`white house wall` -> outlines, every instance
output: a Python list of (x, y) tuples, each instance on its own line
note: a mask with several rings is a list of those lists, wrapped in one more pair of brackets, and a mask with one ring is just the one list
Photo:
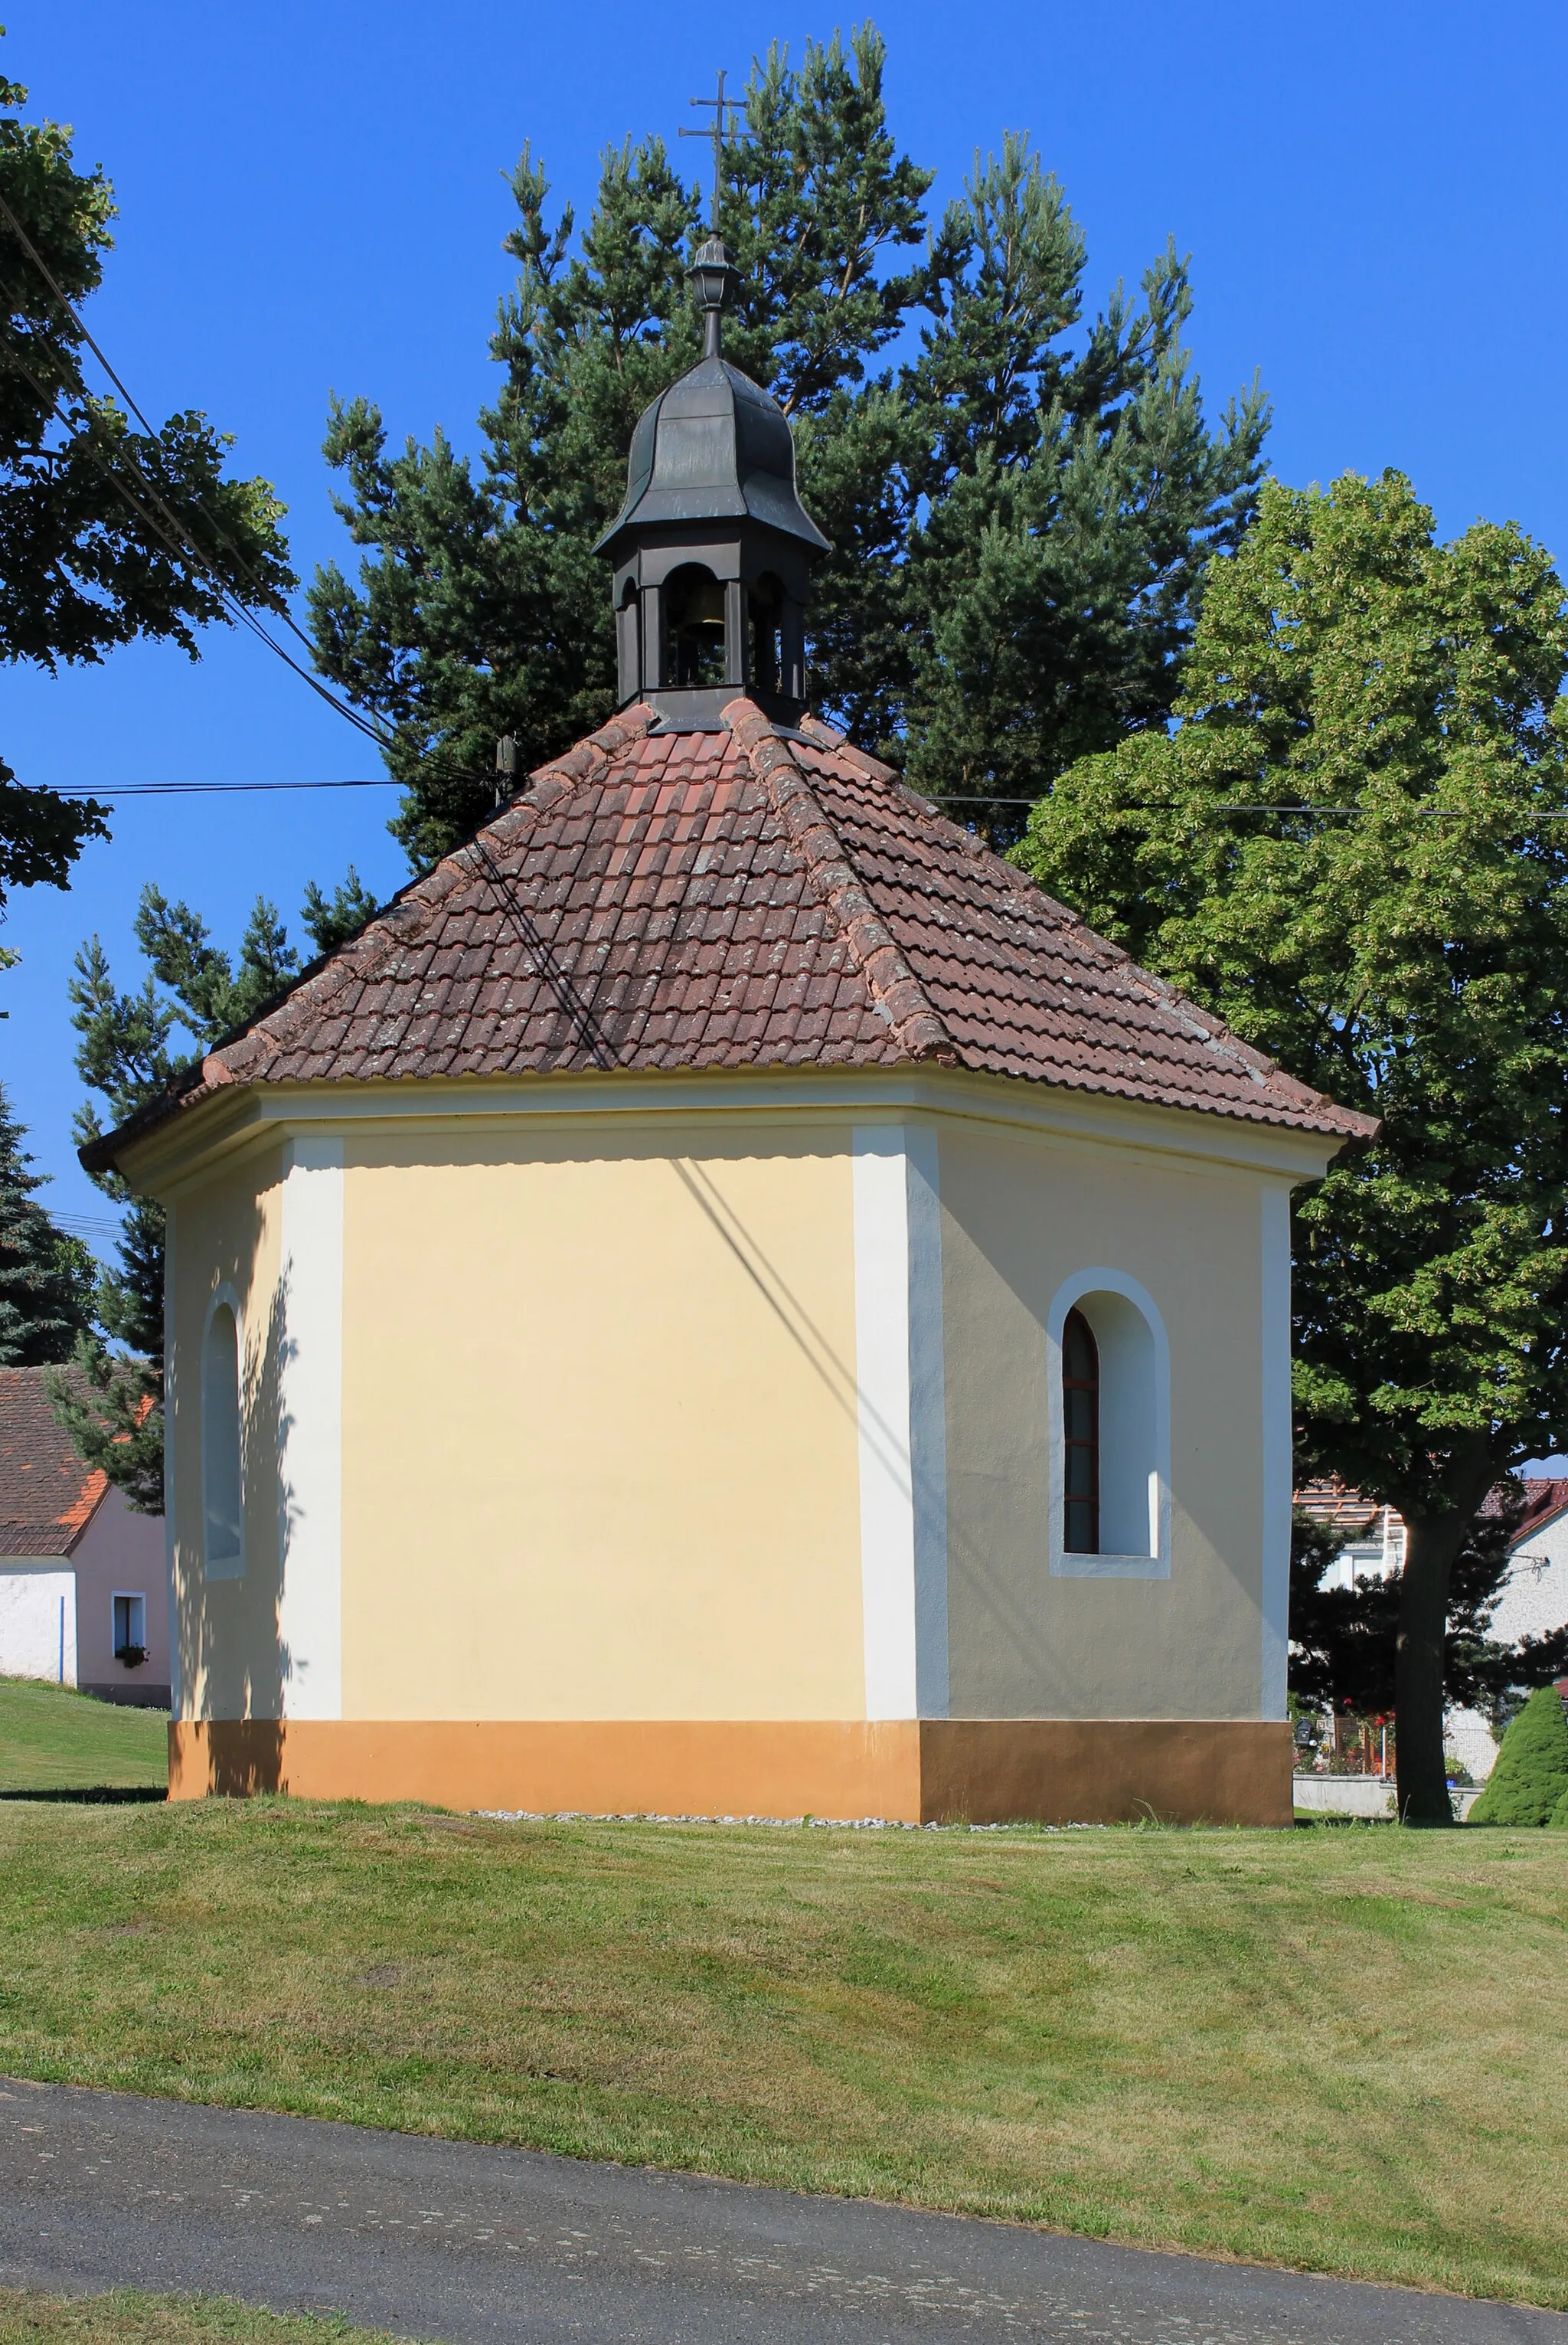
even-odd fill
[(23, 1558), (0, 1562), (0, 1675), (39, 1679), (73, 1686), (77, 1683), (76, 1593), (75, 1574), (67, 1562), (54, 1558)]

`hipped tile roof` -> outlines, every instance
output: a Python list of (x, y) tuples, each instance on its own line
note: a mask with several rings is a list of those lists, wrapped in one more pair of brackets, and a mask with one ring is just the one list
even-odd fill
[(103, 1472), (85, 1467), (53, 1413), (44, 1384), (49, 1371), (42, 1367), (0, 1367), (0, 1558), (66, 1558), (91, 1518), (108, 1486)]
[(634, 706), (531, 777), (531, 786), (243, 1032), (209, 1054), (178, 1091), (83, 1153), (96, 1165), (110, 1162), (126, 1137), (235, 1083), (501, 1076), (583, 1071), (939, 1065), (1320, 1133), (1339, 1140), (1370, 1136), (1376, 1125), (1300, 1084), (1116, 948), (874, 761), (812, 717), (788, 734), (737, 698), (721, 732), (656, 731), (654, 711)]

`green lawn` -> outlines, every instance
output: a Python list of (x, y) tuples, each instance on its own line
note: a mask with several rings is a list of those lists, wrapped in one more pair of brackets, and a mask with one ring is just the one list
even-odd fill
[(160, 1787), (167, 1783), (167, 1719), (164, 1713), (107, 1703), (38, 1680), (0, 1678), (0, 1792)]
[(83, 2299), (65, 2299), (27, 2290), (0, 2289), (0, 2345), (391, 2345), (382, 2333), (351, 2327), (336, 2320), (300, 2316), (289, 2317), (257, 2310), (223, 2299), (161, 2297), (131, 2290)]
[(433, 1812), (261, 1801), (111, 1808), (0, 1802), (0, 2072), (266, 2107), (1021, 2218), (1092, 2233), (1568, 2306), (1568, 1837), (1538, 1832), (1407, 1833), (1388, 1826), (1252, 1833), (1128, 1831), (925, 1832), (481, 1821)]

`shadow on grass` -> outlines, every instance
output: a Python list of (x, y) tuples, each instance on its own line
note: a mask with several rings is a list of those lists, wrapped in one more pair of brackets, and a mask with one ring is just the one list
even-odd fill
[(53, 1787), (28, 1789), (0, 1789), (0, 1802), (34, 1802), (76, 1804), (166, 1803), (168, 1797), (164, 1786), (101, 1785), (89, 1788), (76, 1789)]

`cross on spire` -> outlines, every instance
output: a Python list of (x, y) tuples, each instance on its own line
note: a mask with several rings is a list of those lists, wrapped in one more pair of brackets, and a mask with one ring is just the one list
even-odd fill
[(711, 127), (703, 128), (682, 127), (677, 135), (712, 140), (714, 157), (711, 226), (716, 235), (719, 230), (723, 145), (726, 133), (742, 109), (739, 102), (725, 97), (726, 69), (717, 71), (717, 97), (693, 97), (688, 104), (694, 107), (711, 107), (714, 109), (714, 118)]

